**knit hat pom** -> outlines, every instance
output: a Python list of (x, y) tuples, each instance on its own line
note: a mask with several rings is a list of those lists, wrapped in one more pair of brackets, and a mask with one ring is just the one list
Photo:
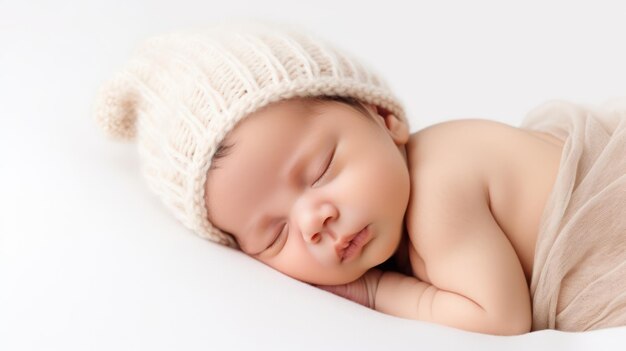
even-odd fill
[(102, 86), (96, 98), (95, 107), (95, 119), (98, 124), (108, 136), (116, 139), (129, 140), (134, 139), (136, 132), (137, 109), (139, 100), (138, 94), (128, 80), (120, 73)]

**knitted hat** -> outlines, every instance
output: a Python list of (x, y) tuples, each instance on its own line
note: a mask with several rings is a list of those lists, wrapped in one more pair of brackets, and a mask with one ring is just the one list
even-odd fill
[(219, 23), (206, 27), (181, 30), (150, 38), (137, 48), (128, 64), (100, 89), (95, 101), (95, 117), (99, 125), (109, 136), (120, 139), (136, 139), (144, 176), (150, 189), (156, 193), (178, 220), (201, 237), (233, 247), (238, 247), (234, 238), (215, 227), (209, 222), (205, 205), (205, 185), (212, 158), (218, 145), (237, 123), (253, 112), (273, 102), (294, 97), (333, 95), (349, 97), (384, 108), (406, 122), (402, 105), (392, 94), (386, 84), (373, 72), (351, 57), (299, 28), (290, 25), (257, 21)]

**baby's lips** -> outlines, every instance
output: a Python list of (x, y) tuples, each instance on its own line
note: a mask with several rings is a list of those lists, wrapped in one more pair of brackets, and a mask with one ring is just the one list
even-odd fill
[(339, 259), (343, 259), (343, 254), (352, 241), (361, 231), (358, 232), (341, 238), (340, 238), (336, 244), (335, 245), (335, 250)]

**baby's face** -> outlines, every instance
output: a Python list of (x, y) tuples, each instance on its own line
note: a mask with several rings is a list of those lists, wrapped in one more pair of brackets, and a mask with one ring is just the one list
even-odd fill
[(206, 203), (210, 221), (221, 230), (234, 235), (243, 251), (260, 261), (292, 277), (309, 283), (331, 285), (350, 282), (390, 257), (396, 249), (404, 229), (403, 220), (409, 197), (409, 174), (405, 155), (401, 152), (408, 139), (408, 127), (392, 115), (381, 117), (374, 106), (366, 105), (373, 116), (367, 116), (348, 105), (333, 101), (315, 105), (306, 100), (295, 99), (272, 104), (248, 117), (229, 134), (226, 144), (233, 144), (226, 156), (217, 161), (217, 168), (208, 172)]

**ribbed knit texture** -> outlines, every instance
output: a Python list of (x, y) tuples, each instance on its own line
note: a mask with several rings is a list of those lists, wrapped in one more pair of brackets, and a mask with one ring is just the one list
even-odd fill
[(150, 38), (137, 48), (127, 65), (102, 86), (95, 103), (95, 118), (106, 134), (119, 139), (136, 139), (142, 165), (142, 172), (152, 190), (184, 225), (200, 236), (236, 248), (234, 239), (213, 226), (208, 220), (205, 204), (205, 185), (212, 158), (219, 144), (240, 120), (269, 103), (294, 97), (329, 95), (349, 96), (385, 108), (406, 122), (404, 110), (387, 86), (372, 70), (365, 67), (353, 58), (301, 29), (289, 25), (256, 21), (218, 23), (207, 27), (181, 30)]

